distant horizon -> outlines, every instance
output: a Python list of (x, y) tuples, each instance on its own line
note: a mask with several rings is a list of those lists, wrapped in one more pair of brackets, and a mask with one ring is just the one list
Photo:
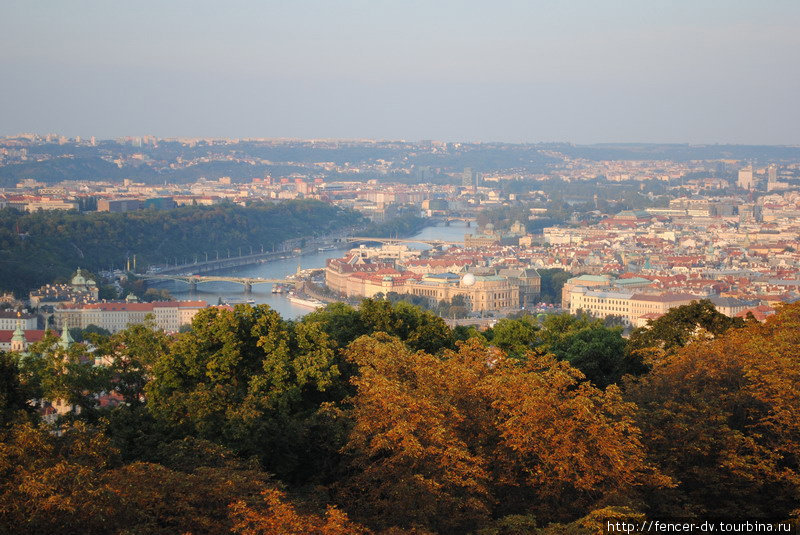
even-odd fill
[(120, 132), (154, 131), (162, 138), (447, 139), (495, 140), (505, 143), (532, 143), (549, 138), (586, 146), (621, 138), (659, 144), (729, 144), (769, 146), (800, 145), (800, 60), (800, 1), (782, 0), (758, 3), (747, 0), (635, 1), (460, 0), (385, 2), (363, 0), (279, 2), (274, 0), (175, 0), (168, 2), (145, 0), (132, 4), (91, 0), (76, 2), (6, 0), (0, 7), (1, 135), (30, 130), (112, 139)]
[[(698, 147), (711, 146), (768, 147), (800, 147), (800, 143), (759, 143), (737, 142), (639, 141), (601, 141), (585, 143), (561, 140), (520, 141), (447, 139), (426, 138), (416, 139), (353, 137), (300, 137), (278, 136), (271, 137), (259, 136), (163, 136), (152, 134), (129, 134), (110, 137), (93, 136), (97, 142), (139, 139), (150, 137), (160, 140), (209, 140), (230, 141), (234, 140), (243, 141), (295, 141), (299, 142), (318, 141), (323, 142), (330, 141), (351, 142), (414, 143), (433, 142), (453, 144), (495, 144), (518, 145), (565, 144), (577, 146), (652, 145), (666, 145)], [(15, 139), (30, 135), (44, 137), (51, 135), (64, 137), (73, 142), (78, 136), (82, 142), (90, 140), (93, 135), (69, 135), (58, 132), (18, 132), (10, 134), (0, 134), (0, 138), (7, 139)]]

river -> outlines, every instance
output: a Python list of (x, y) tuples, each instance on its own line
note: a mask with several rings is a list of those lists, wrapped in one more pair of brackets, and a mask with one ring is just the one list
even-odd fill
[[(311, 309), (290, 303), (284, 294), (271, 294), (272, 284), (255, 284), (250, 294), (244, 294), (242, 284), (225, 282), (209, 282), (199, 284), (196, 292), (190, 292), (187, 285), (179, 282), (159, 284), (159, 288), (166, 288), (177, 300), (203, 300), (210, 304), (216, 304), (220, 301), (233, 300), (252, 299), (259, 304), (267, 304), (287, 319), (295, 319), (308, 313)], [(248, 277), (281, 279), (296, 272), (299, 265), (302, 269), (323, 268), (327, 259), (343, 255), (346, 250), (335, 250), (314, 253), (287, 259), (220, 270), (214, 274)], [(469, 228), (462, 222), (454, 222), (448, 227), (443, 225), (426, 227), (412, 237), (414, 239), (453, 241), (463, 241), (464, 233), (475, 232), (475, 227)], [(413, 248), (428, 248), (423, 244), (408, 244)]]

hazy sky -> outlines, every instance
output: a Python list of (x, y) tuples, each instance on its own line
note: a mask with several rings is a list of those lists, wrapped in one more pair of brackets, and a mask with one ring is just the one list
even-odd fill
[(600, 142), (633, 141), (716, 143), (800, 144), (800, 0), (691, 0), (415, 1), (347, 0), (93, 1), (1, 0), (0, 5), (0, 134), (53, 132), (103, 138), (131, 135), (173, 136), (347, 138)]

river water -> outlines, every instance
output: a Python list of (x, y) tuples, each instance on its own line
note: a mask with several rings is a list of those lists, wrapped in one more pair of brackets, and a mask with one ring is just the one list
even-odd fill
[[(212, 305), (224, 301), (239, 301), (250, 298), (259, 304), (267, 304), (287, 319), (295, 319), (310, 312), (310, 308), (290, 303), (284, 294), (271, 294), (272, 284), (265, 283), (253, 285), (251, 294), (245, 294), (243, 285), (237, 283), (221, 282), (207, 282), (199, 284), (196, 292), (190, 292), (187, 284), (177, 282), (159, 284), (159, 288), (166, 288), (177, 300), (203, 300)], [(304, 255), (287, 259), (220, 270), (213, 274), (247, 277), (280, 279), (295, 273), (299, 267), (303, 269), (324, 268), (327, 259), (342, 256), (347, 250), (333, 250)], [(463, 241), (465, 233), (475, 232), (475, 227), (467, 228), (463, 222), (454, 222), (448, 227), (443, 225), (426, 227), (412, 237), (414, 239), (453, 241)], [(412, 248), (429, 248), (423, 244), (408, 244)]]

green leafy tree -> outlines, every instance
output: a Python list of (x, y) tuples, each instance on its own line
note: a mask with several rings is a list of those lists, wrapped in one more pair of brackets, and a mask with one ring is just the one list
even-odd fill
[(525, 353), (534, 349), (539, 345), (539, 325), (537, 320), (531, 315), (525, 315), (517, 319), (508, 319), (506, 318), (499, 320), (491, 330), (491, 339), (492, 343), (510, 355), (518, 357), (522, 357)]
[(560, 268), (551, 268), (549, 269), (542, 269), (538, 270), (541, 277), (541, 301), (548, 303), (561, 303), (561, 292), (565, 282), (574, 275)]
[(344, 303), (337, 302), (330, 304), (323, 308), (310, 313), (303, 317), (302, 323), (319, 323), (330, 339), (334, 341), (339, 348), (344, 348), (351, 342), (357, 338), (369, 332), (368, 327), (361, 321), (361, 315), (358, 310)]
[(66, 348), (62, 346), (60, 338), (51, 331), (47, 331), (43, 339), (39, 342), (33, 344), (19, 357), (20, 378), (33, 398), (46, 400), (52, 402), (60, 401), (68, 405), (75, 405), (85, 412), (94, 410), (97, 404), (96, 397), (109, 383), (108, 369), (94, 366), (94, 357), (83, 343), (74, 343)]
[(649, 322), (648, 326), (635, 329), (629, 338), (628, 351), (632, 353), (643, 350), (659, 350), (669, 352), (686, 345), (693, 340), (704, 337), (713, 338), (721, 335), (731, 328), (739, 328), (744, 326), (744, 320), (740, 318), (731, 318), (720, 313), (709, 300), (700, 300), (687, 305), (674, 308), (658, 319)]
[(255, 306), (237, 305), (234, 310), (206, 309), (194, 317), (192, 331), (181, 335), (154, 364), (152, 381), (145, 388), (149, 408), (156, 419), (187, 434), (221, 443), (244, 455), (258, 456), (268, 469), (286, 477), (299, 477), (315, 470), (315, 452), (307, 450), (311, 423), (319, 407), (337, 388), (340, 372), (336, 365), (333, 344), (317, 323), (288, 323), (266, 305)]
[(33, 416), (32, 406), (27, 401), (32, 397), (20, 380), (20, 374), (17, 360), (14, 355), (0, 351), (0, 429), (5, 428), (15, 421)]
[(618, 383), (625, 374), (641, 374), (646, 369), (637, 357), (627, 354), (625, 350), (626, 346), (621, 327), (606, 327), (602, 321), (580, 316), (564, 315), (551, 315), (545, 318), (540, 335), (541, 342), (540, 349), (551, 352), (558, 358), (566, 361), (582, 371), (585, 376), (596, 385), (602, 388), (611, 384)]
[(406, 342), (410, 348), (434, 353), (443, 349), (454, 347), (454, 338), (452, 332), (443, 319), (431, 313), (413, 305), (401, 301), (395, 304), (382, 300), (364, 299), (361, 304), (359, 311), (362, 321), (367, 328), (369, 333), (376, 332), (382, 332), (398, 337)]
[(127, 404), (139, 404), (143, 402), (145, 386), (151, 376), (155, 362), (169, 351), (169, 339), (164, 332), (156, 329), (154, 318), (148, 315), (144, 324), (132, 324), (126, 329), (106, 338), (96, 340), (98, 348), (95, 354), (102, 355), (102, 359), (107, 368), (107, 374), (110, 379), (106, 391), (119, 393)]

